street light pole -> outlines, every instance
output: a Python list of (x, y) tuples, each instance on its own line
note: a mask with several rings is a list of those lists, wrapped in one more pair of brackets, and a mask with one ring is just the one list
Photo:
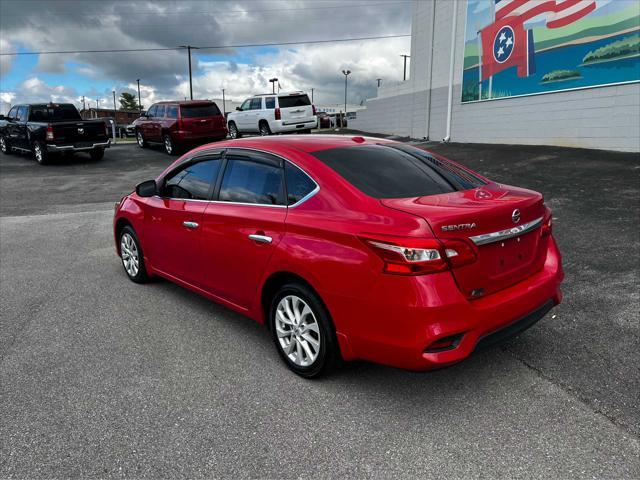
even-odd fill
[(222, 91), (223, 107), (223, 114), (225, 117), (226, 119), (226, 109), (225, 94), (225, 90), (223, 87)]
[(406, 72), (407, 62), (407, 58), (410, 58), (410, 55), (402, 54), (404, 55), (399, 55), (404, 58), (404, 68), (403, 81), (406, 81)]
[(117, 114), (116, 101), (116, 93), (114, 89), (113, 92), (113, 97), (114, 115), (114, 122), (116, 119)]
[(198, 47), (194, 47), (190, 45), (183, 45), (179, 46), (182, 48), (186, 48), (188, 53), (188, 59), (189, 77), (190, 95), (190, 99), (193, 100), (192, 76), (192, 69), (191, 54), (191, 50), (194, 49), (198, 49)]
[(278, 78), (273, 78), (268, 80), (270, 81), (268, 82), (272, 83), (272, 93), (275, 94), (275, 85), (278, 81)]
[(344, 116), (342, 121), (341, 124), (342, 128), (344, 125), (344, 119), (346, 119), (347, 109), (347, 83), (348, 75), (352, 73), (351, 72), (350, 70), (342, 70), (343, 75), (344, 73), (345, 79), (345, 85), (344, 106)]
[(142, 110), (141, 100), (140, 91), (140, 79), (137, 79), (138, 100), (139, 110), (139, 114), (141, 114)]
[(312, 88), (310, 89), (311, 91), (311, 98), (312, 96), (311, 101), (313, 105), (314, 102), (314, 90), (316, 89)]

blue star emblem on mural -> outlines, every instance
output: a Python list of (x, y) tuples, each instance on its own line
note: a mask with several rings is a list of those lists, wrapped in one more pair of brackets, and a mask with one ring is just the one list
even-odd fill
[(495, 61), (502, 63), (509, 59), (513, 51), (515, 35), (513, 29), (509, 26), (504, 26), (497, 33), (494, 41), (493, 50)]

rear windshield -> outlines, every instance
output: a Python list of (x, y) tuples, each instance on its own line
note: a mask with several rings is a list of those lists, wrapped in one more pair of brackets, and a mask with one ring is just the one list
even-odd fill
[(485, 184), (481, 179), (470, 174), (453, 164), (437, 160), (426, 152), (412, 147), (404, 146), (395, 146), (373, 145), (365, 146), (330, 149), (311, 153), (316, 157), (364, 193), (377, 199), (394, 198), (407, 198), (433, 195), (474, 188)]
[(183, 118), (195, 118), (216, 116), (221, 114), (220, 110), (214, 102), (210, 104), (198, 105), (181, 106), (181, 113)]
[(279, 103), (279, 108), (287, 108), (294, 107), (307, 106), (311, 105), (308, 95), (304, 94), (294, 95), (282, 96), (278, 97)]
[(29, 120), (36, 122), (52, 122), (69, 121), (82, 120), (75, 106), (71, 105), (62, 105), (54, 104), (52, 105), (32, 105), (31, 108)]

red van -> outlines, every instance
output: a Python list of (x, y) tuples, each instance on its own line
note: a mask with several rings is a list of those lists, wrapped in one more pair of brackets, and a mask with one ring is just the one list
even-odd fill
[(145, 115), (141, 116), (136, 125), (136, 136), (138, 145), (143, 149), (150, 143), (162, 143), (169, 156), (177, 154), (186, 147), (193, 147), (226, 138), (228, 133), (224, 116), (214, 101), (204, 100), (193, 100), (191, 101), (173, 101), (159, 102), (151, 106)]

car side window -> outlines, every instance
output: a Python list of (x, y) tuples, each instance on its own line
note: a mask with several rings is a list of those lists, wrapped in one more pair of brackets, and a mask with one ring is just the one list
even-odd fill
[(156, 105), (152, 105), (147, 112), (147, 116), (150, 118), (155, 116), (157, 106)]
[(165, 113), (165, 105), (158, 105), (157, 104), (155, 113), (153, 116), (157, 118), (163, 118)]
[(167, 118), (176, 119), (178, 118), (178, 107), (175, 105), (168, 105), (166, 109), (166, 116)]
[(17, 107), (13, 106), (8, 113), (7, 118), (11, 119), (15, 119), (17, 115)]
[(27, 106), (20, 106), (19, 108), (18, 106), (17, 117), (17, 121), (22, 122), (27, 122), (28, 108)]
[(245, 111), (250, 109), (251, 99), (247, 99), (242, 103), (241, 107), (240, 107), (242, 111)]
[(235, 158), (227, 156), (228, 160), (219, 194), (219, 200), (224, 201), (253, 204), (274, 205), (284, 205), (284, 192), (282, 174), (282, 169), (276, 166), (258, 162), (242, 157)]
[(314, 191), (317, 185), (315, 183), (309, 176), (296, 166), (288, 162), (285, 162), (285, 177), (287, 193), (287, 205), (292, 205), (298, 202), (313, 191)]
[(260, 110), (262, 107), (262, 98), (258, 98), (260, 97), (251, 99), (250, 109), (253, 110)]
[(220, 169), (221, 159), (217, 158), (202, 161), (188, 165), (182, 169), (172, 174), (165, 181), (160, 196), (178, 199), (208, 200), (212, 184), (214, 183)]
[(275, 97), (268, 97), (266, 98), (265, 99), (265, 108), (268, 109), (274, 109), (275, 107)]

